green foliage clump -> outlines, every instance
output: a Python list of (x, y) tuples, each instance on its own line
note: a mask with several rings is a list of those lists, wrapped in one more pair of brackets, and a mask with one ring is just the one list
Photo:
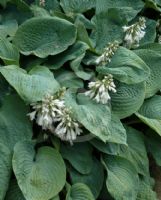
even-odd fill
[(161, 7), (161, 1), (156, 0), (26, 0), (0, 0), (0, 200), (133, 200), (158, 200), (154, 187), (155, 181), (151, 168), (151, 164), (161, 167), (161, 39), (161, 25), (160, 21)]

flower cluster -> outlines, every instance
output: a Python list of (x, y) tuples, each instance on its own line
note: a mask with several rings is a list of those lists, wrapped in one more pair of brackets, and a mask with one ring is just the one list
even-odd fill
[(108, 102), (111, 98), (109, 94), (109, 91), (111, 91), (115, 93), (116, 91), (116, 87), (113, 80), (113, 76), (110, 74), (108, 75), (106, 75), (102, 80), (98, 80), (94, 82), (90, 82), (88, 86), (90, 90), (86, 92), (85, 91), (85, 95), (90, 97), (90, 98), (95, 100), (98, 103), (107, 104)]
[(125, 40), (125, 45), (129, 48), (133, 47), (131, 46), (138, 47), (139, 45), (139, 41), (144, 37), (145, 33), (145, 31), (144, 31), (146, 27), (145, 22), (146, 24), (146, 21), (144, 17), (140, 17), (138, 22), (135, 22), (137, 23), (130, 25), (132, 26), (123, 26), (123, 29), (125, 33), (124, 42)]
[(48, 94), (43, 98), (41, 102), (36, 102), (31, 104), (32, 107), (34, 111), (28, 114), (31, 120), (35, 119), (37, 124), (42, 127), (43, 130), (49, 130), (54, 134), (61, 139), (65, 141), (69, 141), (72, 145), (72, 142), (76, 139), (77, 135), (80, 135), (82, 131), (80, 127), (80, 125), (74, 118), (73, 120), (71, 109), (67, 108), (66, 109), (65, 103), (61, 95), (63, 93), (59, 93), (59, 95), (58, 95), (53, 96)]
[(112, 61), (111, 60), (111, 59), (114, 54), (118, 48), (119, 47), (119, 43), (116, 41), (112, 43), (109, 43), (109, 44), (104, 50), (103, 54), (97, 58), (95, 62), (96, 62), (97, 65), (104, 65)]
[(44, 7), (46, 2), (44, 1), (46, 0), (40, 0), (39, 3), (39, 5)]
[(82, 132), (81, 128), (79, 126), (78, 122), (72, 118), (72, 116), (71, 109), (69, 108), (64, 108), (62, 112), (63, 113), (61, 113), (55, 118), (55, 122), (59, 122), (59, 123), (55, 130), (55, 134), (61, 138), (62, 140), (69, 141), (71, 142), (75, 140), (77, 136), (81, 134)]
[(159, 35), (158, 38), (158, 43), (161, 44), (161, 35)]

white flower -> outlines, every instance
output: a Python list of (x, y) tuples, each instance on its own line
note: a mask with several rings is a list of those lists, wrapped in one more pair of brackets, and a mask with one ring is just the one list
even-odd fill
[(161, 35), (159, 35), (158, 38), (158, 43), (161, 44)]
[(60, 138), (61, 140), (68, 141), (72, 144), (75, 139), (76, 139), (77, 135), (80, 135), (82, 131), (79, 124), (72, 116), (71, 110), (65, 107), (65, 103), (62, 97), (63, 93), (64, 93), (63, 90), (57, 93), (57, 95), (53, 96), (48, 94), (43, 98), (41, 102), (36, 102), (31, 104), (32, 108), (34, 111), (28, 114), (31, 120), (35, 119), (37, 124), (42, 127), (43, 130), (48, 130)]
[(73, 144), (73, 141), (76, 140), (77, 136), (81, 134), (82, 133), (82, 129), (80, 127), (79, 123), (75, 120), (73, 119), (72, 114), (70, 109), (66, 108), (65, 108), (61, 114), (54, 120), (58, 122), (57, 128), (56, 126), (55, 131), (55, 133), (61, 140), (68, 141), (72, 144)]
[(46, 2), (44, 1), (46, 0), (39, 0), (39, 5), (44, 7)]
[(145, 23), (146, 21), (144, 17), (140, 17), (138, 22), (135, 22), (137, 23), (130, 25), (132, 26), (124, 26), (122, 27), (124, 32), (125, 32), (125, 38), (124, 36), (125, 45), (130, 48), (133, 46), (135, 47), (139, 46), (139, 43), (141, 39), (145, 36), (145, 31), (144, 31), (146, 27)]
[(113, 81), (113, 76), (111, 74), (104, 76), (104, 79), (93, 82), (90, 82), (88, 85), (88, 86), (90, 90), (86, 92), (85, 91), (85, 95), (90, 97), (90, 98), (95, 100), (98, 103), (107, 104), (108, 102), (111, 98), (109, 94), (109, 91), (111, 91), (115, 93), (116, 91), (116, 87)]
[(108, 63), (111, 62), (111, 59), (114, 54), (118, 48), (119, 47), (119, 43), (116, 41), (113, 43), (109, 43), (109, 44), (104, 50), (104, 51), (101, 56), (98, 57), (95, 61), (96, 64), (99, 65), (103, 65)]
[(61, 110), (65, 107), (64, 102), (64, 100), (60, 99), (54, 99), (54, 96), (47, 94), (42, 100), (41, 102), (32, 103), (31, 105), (34, 111), (28, 114), (31, 120), (34, 120), (36, 117), (36, 121), (39, 126), (42, 126), (42, 129), (46, 130), (51, 128), (54, 121), (54, 117), (55, 117), (63, 111)]

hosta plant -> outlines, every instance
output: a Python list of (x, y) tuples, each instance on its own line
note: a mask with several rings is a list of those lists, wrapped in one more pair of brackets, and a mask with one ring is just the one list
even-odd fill
[(159, 188), (161, 184), (161, 86), (161, 25), (160, 21), (161, 9), (161, 0), (155, 0), (30, 0), (0, 0), (0, 200), (156, 200), (161, 198)]

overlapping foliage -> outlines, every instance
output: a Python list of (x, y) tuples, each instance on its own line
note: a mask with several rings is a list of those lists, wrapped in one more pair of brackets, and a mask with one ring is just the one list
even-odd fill
[[(161, 27), (160, 23), (161, 1), (157, 0), (52, 0), (0, 0), (0, 200), (116, 200), (158, 200), (157, 195), (154, 190), (155, 181), (151, 175), (150, 166), (152, 161), (161, 166), (161, 61)], [(74, 119), (73, 123), (77, 134), (69, 138), (61, 135), (59, 125), (55, 127), (60, 120), (60, 116), (51, 120), (51, 123), (41, 127), (42, 123), (38, 102), (44, 101), (44, 108), (47, 103), (43, 98), (48, 94), (57, 96), (63, 87), (63, 98), (57, 105), (61, 107), (61, 112), (66, 114), (70, 120)], [(140, 38), (129, 45), (125, 44), (129, 38), (125, 35), (128, 28), (137, 23), (141, 19), (144, 23), (140, 29)], [(111, 81), (107, 88), (107, 96), (102, 103), (92, 90), (95, 81), (98, 88), (109, 76)], [(115, 51), (110, 54), (108, 43), (116, 45)], [(59, 112), (55, 109), (52, 114)], [(30, 112), (30, 118), (34, 117), (32, 122), (29, 118)], [(48, 126), (54, 123), (54, 127)], [(77, 129), (79, 124), (81, 128)]]

